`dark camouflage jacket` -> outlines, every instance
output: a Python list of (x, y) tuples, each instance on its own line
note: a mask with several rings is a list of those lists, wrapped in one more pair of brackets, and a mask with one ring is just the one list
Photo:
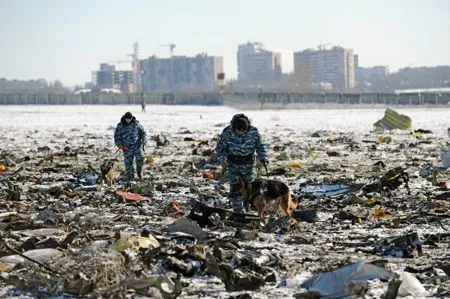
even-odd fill
[[(248, 164), (253, 163), (255, 152), (261, 161), (268, 161), (268, 156), (265, 143), (262, 140), (257, 128), (253, 127), (249, 121), (249, 128), (242, 135), (238, 135), (233, 128), (233, 123), (226, 127), (222, 132), (216, 148), (216, 162), (221, 163), (224, 161), (234, 164)], [(243, 162), (243, 163), (238, 162), (236, 163), (233, 161), (242, 161), (242, 157), (251, 157), (251, 160), (247, 159), (248, 163)]]
[(122, 117), (116, 128), (114, 135), (114, 140), (117, 147), (124, 146), (131, 148), (136, 147), (140, 147), (142, 143), (146, 140), (146, 133), (144, 129), (141, 124), (137, 121), (135, 117), (133, 117), (131, 122), (128, 125), (123, 117)]

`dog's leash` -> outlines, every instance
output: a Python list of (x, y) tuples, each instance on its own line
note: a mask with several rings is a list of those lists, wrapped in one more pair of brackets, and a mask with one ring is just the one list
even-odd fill
[(268, 178), (269, 174), (268, 176), (268, 171), (266, 163), (262, 163), (264, 167), (266, 172), (266, 175)]
[[(145, 153), (145, 145), (146, 144), (142, 143), (141, 147), (144, 153)], [(119, 148), (115, 151), (114, 156), (119, 152), (120, 148)]]

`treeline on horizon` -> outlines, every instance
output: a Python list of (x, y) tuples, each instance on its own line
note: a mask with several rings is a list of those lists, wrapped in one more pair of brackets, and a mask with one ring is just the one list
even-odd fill
[(389, 91), (393, 91), (396, 89), (412, 89), (435, 88), (441, 88), (450, 87), (450, 66), (438, 66), (434, 67), (420, 67), (414, 68), (408, 67), (400, 69), (396, 72), (391, 73), (385, 77), (374, 77), (371, 81), (371, 88), (376, 92)]
[(71, 92), (72, 88), (65, 86), (62, 82), (58, 80), (52, 81), (48, 81), (44, 79), (28, 80), (8, 80), (4, 78), (0, 78), (0, 93), (60, 93)]

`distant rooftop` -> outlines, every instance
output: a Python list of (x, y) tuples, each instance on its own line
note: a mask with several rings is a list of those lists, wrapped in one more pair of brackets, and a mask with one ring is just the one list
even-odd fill
[(419, 89), (405, 89), (395, 90), (396, 95), (397, 94), (408, 93), (450, 93), (450, 89), (449, 87), (445, 87), (443, 88), (437, 88)]
[(315, 48), (310, 48), (302, 50), (301, 50), (295, 53), (308, 53), (321, 52), (330, 51), (341, 50), (345, 50), (345, 48), (341, 46), (334, 46), (330, 48), (328, 48), (325, 46), (319, 45), (317, 49)]

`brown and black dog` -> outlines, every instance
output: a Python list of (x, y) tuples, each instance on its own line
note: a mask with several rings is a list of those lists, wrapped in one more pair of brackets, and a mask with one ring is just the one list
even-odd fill
[(116, 175), (114, 167), (115, 162), (119, 161), (116, 159), (107, 159), (100, 165), (101, 175), (101, 184), (105, 184), (105, 182), (108, 186), (112, 186), (115, 182)]
[(263, 220), (264, 212), (267, 206), (271, 206), (282, 209), (286, 214), (287, 216), (291, 217), (292, 210), (297, 208), (297, 206), (292, 200), (289, 188), (285, 183), (275, 180), (257, 179), (251, 182), (245, 182), (242, 178), (238, 178), (236, 184), (236, 188), (240, 195), (244, 197), (246, 202), (246, 208), (250, 205), (256, 208), (259, 217)]

